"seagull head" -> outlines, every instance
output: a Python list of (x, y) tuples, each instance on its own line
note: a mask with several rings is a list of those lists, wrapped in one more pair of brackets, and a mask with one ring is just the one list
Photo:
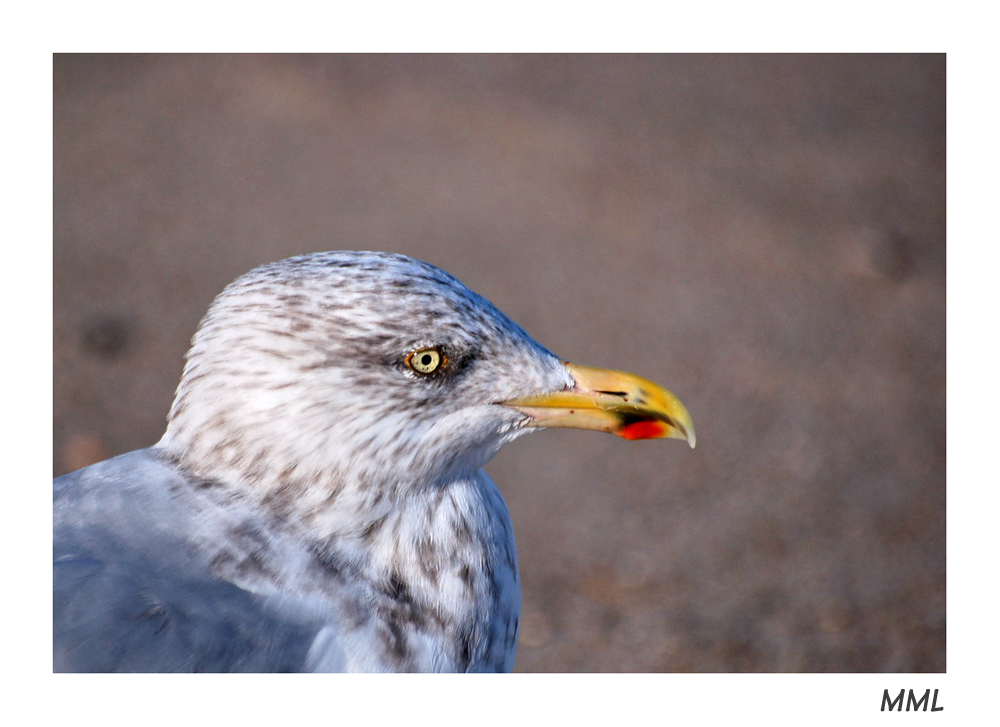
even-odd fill
[(569, 427), (602, 431), (630, 439), (673, 437), (696, 443), (691, 416), (675, 396), (655, 383), (627, 373), (569, 364), (546, 349), (489, 302), (443, 270), (406, 256), (371, 252), (326, 252), (297, 257), (260, 267), (234, 281), (216, 298), (195, 334), (160, 447), (198, 477), (271, 489), (294, 488), (298, 482), (322, 482), (331, 495), (348, 486), (375, 485), (398, 493), (410, 488), (430, 487), (481, 467), (505, 443), (538, 427)]

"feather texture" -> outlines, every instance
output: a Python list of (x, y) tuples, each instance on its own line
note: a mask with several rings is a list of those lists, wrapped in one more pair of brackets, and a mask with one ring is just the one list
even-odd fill
[[(263, 266), (236, 280), (214, 301), (194, 338), (161, 442), (57, 479), (54, 487), (54, 653), (56, 671), (509, 671), (513, 666), (519, 618), (520, 591), (512, 526), (501, 494), (481, 468), (503, 444), (528, 431), (524, 414), (497, 402), (570, 388), (574, 381), (560, 361), (491, 304), (434, 266), (396, 254), (330, 251)], [(426, 376), (407, 366), (407, 356), (425, 347), (442, 353), (441, 368)]]

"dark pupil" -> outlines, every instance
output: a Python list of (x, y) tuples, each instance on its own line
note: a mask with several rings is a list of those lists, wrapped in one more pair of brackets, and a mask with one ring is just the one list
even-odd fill
[(429, 366), (433, 360), (431, 354), (424, 354), (421, 359), (421, 363), (425, 366)]

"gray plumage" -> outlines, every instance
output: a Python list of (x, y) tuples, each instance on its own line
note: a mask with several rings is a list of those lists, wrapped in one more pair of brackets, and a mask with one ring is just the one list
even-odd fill
[(215, 299), (193, 339), (164, 435), (157, 444), (56, 479), (54, 501), (54, 668), (58, 671), (510, 671), (514, 665), (521, 592), (511, 522), (503, 497), (481, 467), (507, 442), (537, 427), (575, 427), (608, 432), (630, 439), (673, 437), (696, 443), (691, 417), (672, 393), (634, 375), (563, 363), (488, 302), (440, 269), (404, 256), (370, 252), (331, 252), (302, 256), (258, 268), (233, 282)]
[[(496, 402), (573, 385), (560, 361), (485, 300), (443, 271), (410, 258), (382, 253), (338, 252), (302, 256), (259, 268), (232, 283), (213, 303), (193, 340), (164, 437), (155, 445), (56, 479), (54, 507), (54, 664), (56, 671), (476, 671), (511, 670), (517, 634), (520, 593), (511, 524), (502, 496), (480, 468), (504, 443), (525, 432), (525, 416)], [(407, 365), (407, 354), (429, 347), (448, 357), (440, 372), (423, 377)]]
[[(246, 591), (218, 577), (214, 572), (213, 554), (192, 544), (192, 537), (200, 528), (194, 514), (205, 510), (209, 497), (150, 449), (124, 455), (57, 480), (54, 582), (56, 671), (297, 671), (305, 665), (311, 637), (322, 627), (322, 616), (299, 608), (283, 609), (279, 600)], [(251, 515), (213, 506), (218, 513), (230, 512), (230, 538), (240, 530), (240, 519)], [(202, 531), (199, 539), (206, 542), (215, 534)]]

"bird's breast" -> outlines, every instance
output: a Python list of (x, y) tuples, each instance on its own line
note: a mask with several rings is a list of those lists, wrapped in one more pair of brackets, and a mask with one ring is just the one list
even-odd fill
[(451, 482), (408, 499), (353, 539), (350, 549), (356, 562), (363, 564), (354, 574), (355, 584), (336, 604), (343, 633), (340, 642), (354, 644), (355, 654), (344, 654), (351, 669), (366, 670), (417, 671), (508, 671), (513, 667), (520, 608), (520, 589), (513, 533), (507, 508), (498, 490), (483, 472), (473, 477)]

